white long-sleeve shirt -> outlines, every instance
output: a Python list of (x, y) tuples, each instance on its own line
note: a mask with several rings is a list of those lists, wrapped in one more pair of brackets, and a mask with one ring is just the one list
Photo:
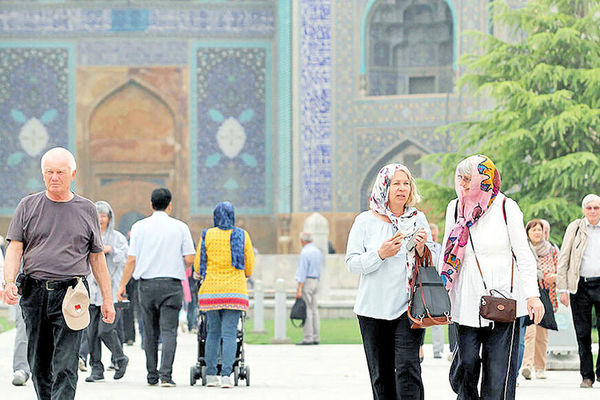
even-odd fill
[[(392, 320), (397, 318), (407, 311), (409, 298), (407, 290), (408, 285), (406, 248), (404, 244), (396, 255), (383, 260), (378, 256), (378, 251), (384, 241), (392, 237), (394, 233), (392, 223), (381, 220), (370, 211), (366, 211), (357, 216), (349, 234), (346, 255), (346, 266), (350, 272), (360, 274), (360, 280), (354, 308), (354, 312), (358, 315), (379, 319)], [(427, 245), (431, 245), (431, 235), (428, 222), (424, 214), (419, 211), (417, 215), (417, 227), (423, 227), (426, 231), (428, 240)]]
[[(471, 244), (467, 243), (459, 274), (450, 293), (453, 322), (472, 327), (488, 326), (492, 321), (479, 318), (479, 305), (481, 296), (488, 295), (489, 289), (496, 289), (509, 296), (510, 292), (512, 260), (511, 247), (516, 257), (514, 273), (514, 286), (512, 298), (517, 299), (517, 317), (527, 315), (526, 298), (539, 296), (537, 281), (537, 265), (536, 260), (528, 244), (523, 222), (523, 214), (515, 201), (500, 193), (486, 212), (469, 230), (488, 290), (486, 293), (476, 262)], [(455, 222), (456, 199), (449, 203), (446, 212), (445, 231), (441, 249), (445, 249), (449, 234)], [(502, 203), (506, 197), (506, 223), (503, 216)], [(440, 260), (439, 271), (442, 268), (443, 255)]]

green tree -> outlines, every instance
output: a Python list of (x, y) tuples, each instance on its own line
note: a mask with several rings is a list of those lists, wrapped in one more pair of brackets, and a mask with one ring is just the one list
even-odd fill
[(565, 229), (569, 222), (581, 215), (581, 200), (589, 192), (599, 193), (600, 183), (600, 0), (532, 0), (522, 8), (512, 9), (504, 2), (495, 1), (491, 7), (494, 24), (508, 29), (510, 40), (503, 40), (490, 34), (471, 32), (481, 46), (481, 54), (468, 54), (460, 60), (466, 71), (459, 82), (459, 87), (492, 99), (494, 107), (478, 113), (470, 120), (441, 128), (455, 137), (457, 149), (456, 153), (434, 154), (425, 157), (423, 161), (440, 166), (435, 182), (419, 182), (430, 207), (439, 212), (444, 212), (448, 201), (455, 197), (452, 178), (457, 161), (471, 154), (486, 154), (494, 160), (502, 175), (502, 191), (518, 202), (526, 218), (546, 218), (552, 225), (552, 240), (560, 244)]

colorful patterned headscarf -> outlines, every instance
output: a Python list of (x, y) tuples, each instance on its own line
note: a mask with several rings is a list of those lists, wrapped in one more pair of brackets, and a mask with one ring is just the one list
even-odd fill
[[(232, 267), (241, 270), (245, 270), (245, 257), (244, 253), (245, 243), (245, 237), (244, 230), (234, 226), (235, 222), (235, 214), (233, 205), (229, 201), (218, 203), (213, 212), (213, 218), (214, 226), (222, 230), (232, 230), (230, 238), (231, 256)], [(206, 233), (208, 229), (204, 229), (202, 234), (201, 245), (200, 265), (199, 272), (203, 278), (206, 271), (206, 264), (207, 260), (205, 240)]]
[[(417, 209), (411, 205), (406, 205), (404, 214), (397, 218), (390, 209), (388, 204), (389, 196), (389, 190), (392, 179), (396, 171), (402, 171), (406, 173), (412, 181), (412, 176), (407, 167), (401, 164), (393, 163), (385, 166), (379, 171), (370, 196), (369, 208), (379, 214), (388, 217), (394, 227), (394, 233), (399, 230), (403, 232), (409, 231), (416, 226), (416, 221)], [(412, 193), (416, 203), (419, 199), (418, 193)], [(411, 186), (414, 192), (414, 183)]]
[[(379, 172), (373, 187), (371, 194), (369, 206), (372, 211), (389, 218), (394, 228), (394, 234), (398, 231), (407, 232), (414, 230), (417, 225), (417, 217), (418, 211), (414, 206), (409, 205), (411, 197), (410, 195), (405, 207), (404, 214), (399, 217), (395, 216), (390, 209), (388, 202), (390, 185), (395, 172), (400, 171), (405, 172), (411, 181), (411, 193), (413, 202), (417, 203), (420, 199), (410, 173), (407, 167), (401, 164), (394, 163), (384, 166)], [(414, 249), (412, 249), (406, 257), (407, 261), (406, 265), (407, 269), (407, 291), (410, 291), (410, 278), (412, 274), (414, 266)]]
[(466, 245), (469, 239), (469, 228), (483, 216), (495, 199), (500, 190), (500, 175), (492, 160), (483, 155), (470, 156), (465, 161), (472, 164), (471, 178), (468, 193), (464, 193), (459, 176), (458, 167), (455, 173), (455, 189), (458, 197), (457, 216), (455, 223), (449, 234), (444, 253), (444, 264), (442, 268), (441, 277), (447, 290), (451, 290), (458, 275), (461, 267)]

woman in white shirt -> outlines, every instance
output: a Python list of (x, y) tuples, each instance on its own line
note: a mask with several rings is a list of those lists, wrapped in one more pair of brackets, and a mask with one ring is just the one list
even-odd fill
[[(491, 160), (484, 155), (470, 156), (458, 164), (455, 174), (455, 187), (458, 199), (452, 200), (447, 207), (444, 239), (442, 243), (444, 255), (440, 261), (441, 275), (451, 298), (453, 323), (458, 324), (458, 343), (450, 373), (451, 384), (459, 399), (514, 399), (518, 364), (519, 322), (507, 323), (495, 322), (482, 318), (479, 313), (480, 298), (484, 295), (489, 295), (492, 289), (517, 300), (517, 318), (529, 314), (537, 324), (543, 316), (544, 309), (539, 297), (537, 282), (537, 264), (528, 244), (523, 222), (523, 215), (517, 204), (500, 192), (500, 174)], [(480, 372), (482, 380), (480, 393), (478, 387)], [(517, 260), (513, 264), (513, 252)]]
[(424, 393), (419, 360), (419, 347), (424, 333), (424, 329), (411, 329), (407, 315), (409, 282), (414, 264), (414, 252), (423, 253), (425, 244), (432, 245), (428, 223), (423, 213), (413, 207), (420, 199), (414, 180), (408, 168), (399, 164), (388, 164), (380, 170), (372, 190), (369, 210), (357, 216), (349, 234), (346, 258), (346, 265), (350, 272), (361, 274), (354, 310), (358, 317), (371, 380), (374, 399), (424, 399)]

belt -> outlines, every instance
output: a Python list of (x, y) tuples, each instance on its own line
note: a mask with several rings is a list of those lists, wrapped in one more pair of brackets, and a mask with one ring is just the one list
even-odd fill
[(600, 282), (600, 277), (581, 277), (581, 279), (582, 281), (587, 283), (588, 282)]
[(158, 277), (156, 278), (150, 278), (148, 279), (144, 278), (140, 278), (140, 281), (175, 281), (180, 282), (180, 280), (176, 278), (166, 277)]
[[(77, 278), (73, 278), (65, 280), (40, 280), (29, 276), (27, 280), (29, 284), (33, 284), (34, 286), (43, 287), (48, 291), (65, 289), (71, 286), (75, 286), (79, 280)], [(85, 277), (82, 278), (85, 280)]]
[(306, 279), (315, 279), (319, 280), (320, 279), (319, 277), (311, 276), (307, 276)]

